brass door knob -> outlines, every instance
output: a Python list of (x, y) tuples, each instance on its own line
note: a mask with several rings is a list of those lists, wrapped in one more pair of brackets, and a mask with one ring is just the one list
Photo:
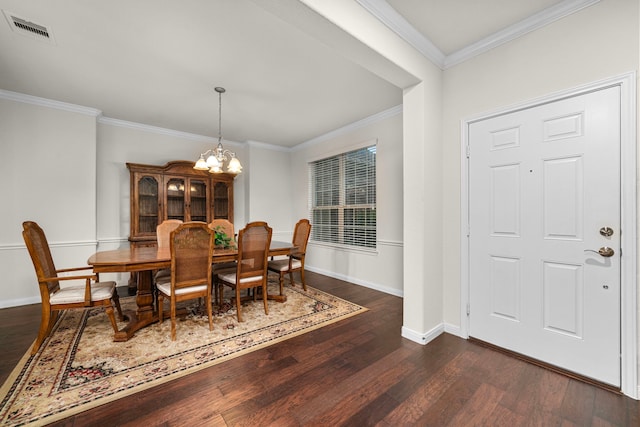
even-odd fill
[(611, 257), (613, 256), (615, 252), (612, 248), (608, 247), (601, 247), (598, 251), (599, 254), (604, 257)]

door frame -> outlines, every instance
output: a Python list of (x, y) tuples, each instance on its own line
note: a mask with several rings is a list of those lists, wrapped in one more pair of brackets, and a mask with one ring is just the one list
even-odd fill
[(638, 382), (638, 353), (637, 349), (638, 335), (637, 314), (638, 310), (637, 297), (637, 251), (636, 176), (637, 172), (636, 145), (636, 72), (628, 73), (544, 96), (470, 117), (461, 120), (461, 218), (460, 229), (461, 243), (460, 335), (464, 338), (469, 338), (470, 282), (469, 219), (469, 127), (472, 123), (568, 98), (611, 87), (620, 87), (621, 103), (621, 145), (620, 149), (621, 159), (620, 169), (621, 191), (621, 288), (620, 292), (621, 360), (621, 391), (628, 396), (638, 400), (640, 393)]

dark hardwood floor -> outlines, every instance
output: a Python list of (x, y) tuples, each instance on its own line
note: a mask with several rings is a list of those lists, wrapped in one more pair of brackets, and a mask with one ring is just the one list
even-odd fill
[[(168, 383), (87, 411), (54, 424), (60, 426), (113, 426), (118, 425), (175, 426), (438, 426), (640, 426), (640, 402), (544, 369), (485, 347), (445, 333), (424, 347), (400, 336), (402, 321), (402, 299), (318, 274), (308, 273), (308, 284), (369, 308), (368, 312), (198, 372)], [(3, 354), (0, 364), (0, 378), (3, 382), (36, 337), (40, 315), (38, 305), (0, 310), (0, 345)]]

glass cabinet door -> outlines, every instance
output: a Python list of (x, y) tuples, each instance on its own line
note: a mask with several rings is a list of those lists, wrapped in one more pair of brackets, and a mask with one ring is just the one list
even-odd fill
[(166, 210), (167, 212), (166, 219), (176, 219), (186, 221), (185, 214), (185, 180), (181, 178), (171, 178), (167, 180), (165, 189), (166, 193)]
[(143, 234), (154, 234), (159, 221), (159, 183), (155, 176), (141, 176), (137, 183), (138, 211), (137, 219), (138, 233)]
[(214, 186), (214, 213), (213, 217), (216, 219), (226, 219), (231, 220), (230, 216), (229, 201), (229, 185), (225, 182), (216, 182)]
[(190, 201), (189, 205), (190, 221), (198, 221), (207, 222), (208, 219), (207, 184), (204, 180), (191, 179), (189, 187), (190, 189)]

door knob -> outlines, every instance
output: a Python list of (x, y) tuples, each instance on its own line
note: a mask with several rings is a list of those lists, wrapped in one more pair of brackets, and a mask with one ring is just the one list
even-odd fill
[(604, 257), (612, 257), (615, 253), (614, 249), (604, 246), (606, 247), (602, 247), (597, 251), (590, 249), (585, 249), (585, 251), (592, 252), (596, 253)]
[(609, 237), (613, 235), (614, 234), (614, 230), (612, 228), (608, 227), (602, 227), (599, 231), (602, 236)]
[(615, 253), (613, 249), (609, 247), (601, 247), (598, 251), (599, 254), (604, 257), (612, 257), (614, 254)]

